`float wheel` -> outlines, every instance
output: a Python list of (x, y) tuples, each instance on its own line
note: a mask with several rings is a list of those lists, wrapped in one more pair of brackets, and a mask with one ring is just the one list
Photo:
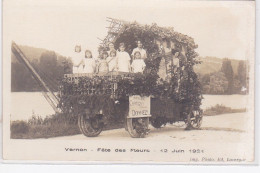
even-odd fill
[(100, 116), (96, 116), (89, 118), (84, 114), (82, 114), (78, 116), (78, 124), (79, 128), (82, 133), (83, 134), (88, 137), (95, 137), (99, 135), (102, 132), (104, 124), (101, 121), (101, 120)]
[(148, 128), (149, 122), (149, 118), (147, 117), (143, 117), (141, 118), (126, 118), (126, 120), (127, 130), (131, 137), (136, 138), (143, 138), (147, 135), (149, 130)]

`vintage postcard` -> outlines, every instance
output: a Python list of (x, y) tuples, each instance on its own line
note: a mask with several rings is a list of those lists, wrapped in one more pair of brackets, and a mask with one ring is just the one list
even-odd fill
[(195, 164), (255, 164), (254, 127), (254, 70), (255, 48), (255, 1), (190, 1), (152, 0), (148, 1), (102, 0), (91, 1), (81, 0), (72, 1), (68, 0), (3, 0), (3, 157), (4, 161), (37, 162), (112, 163)]

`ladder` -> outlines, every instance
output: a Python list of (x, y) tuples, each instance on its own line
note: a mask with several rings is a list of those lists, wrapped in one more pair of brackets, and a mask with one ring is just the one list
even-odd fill
[(100, 45), (104, 47), (107, 47), (110, 42), (114, 43), (115, 41), (125, 29), (125, 25), (129, 23), (130, 22), (128, 22), (121, 20), (107, 17), (107, 22), (109, 22), (109, 26), (105, 28), (108, 28), (108, 35), (104, 38), (106, 39), (101, 39), (97, 38), (103, 42)]
[(58, 106), (59, 100), (55, 94), (49, 89), (48, 85), (44, 82), (40, 76), (33, 67), (30, 63), (26, 56), (24, 54), (19, 47), (15, 42), (12, 42), (12, 51), (17, 59), (21, 61), (27, 68), (31, 73), (32, 75), (39, 84), (43, 90), (42, 93), (45, 98), (51, 106), (56, 113), (60, 113), (62, 111), (56, 107)]

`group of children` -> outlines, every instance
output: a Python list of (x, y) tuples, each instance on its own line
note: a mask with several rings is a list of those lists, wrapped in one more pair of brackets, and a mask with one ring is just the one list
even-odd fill
[[(96, 73), (119, 72), (124, 72), (143, 73), (144, 70), (146, 65), (144, 61), (146, 57), (146, 51), (142, 48), (142, 44), (140, 40), (137, 43), (138, 47), (133, 50), (132, 57), (133, 59), (131, 63), (131, 58), (129, 54), (125, 51), (125, 44), (120, 42), (119, 47), (119, 51), (115, 51), (113, 43), (109, 43), (109, 51), (103, 51), (99, 59), (95, 60), (92, 56), (92, 55), (91, 51), (87, 50), (85, 52), (85, 58), (77, 62), (74, 62), (73, 71), (73, 73)], [(75, 47), (75, 52), (80, 52), (79, 48)]]

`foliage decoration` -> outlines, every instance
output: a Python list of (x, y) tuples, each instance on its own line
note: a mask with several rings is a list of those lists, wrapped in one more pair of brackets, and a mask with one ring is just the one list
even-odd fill
[[(115, 47), (117, 48), (120, 42), (124, 42), (126, 46), (126, 50), (130, 55), (136, 46), (136, 41), (141, 40), (147, 52), (147, 60), (145, 58), (146, 68), (143, 74), (130, 74), (108, 75), (101, 76), (97, 75), (93, 77), (81, 77), (77, 82), (73, 82), (66, 77), (62, 82), (62, 86), (60, 95), (61, 99), (60, 107), (69, 111), (75, 112), (90, 107), (94, 114), (101, 110), (107, 115), (111, 117), (115, 113), (117, 104), (123, 104), (127, 106), (128, 102), (128, 96), (132, 95), (151, 96), (160, 99), (168, 99), (174, 101), (175, 103), (184, 105), (182, 112), (189, 111), (186, 107), (201, 111), (200, 108), (202, 96), (201, 95), (201, 86), (197, 75), (193, 69), (194, 65), (201, 62), (195, 59), (199, 55), (194, 51), (197, 47), (192, 37), (175, 32), (173, 28), (160, 27), (156, 24), (148, 25), (141, 25), (135, 22), (124, 24), (124, 31), (119, 33), (114, 41)], [(160, 80), (158, 73), (161, 60), (165, 55), (157, 41), (162, 41), (163, 39), (176, 44), (175, 48), (180, 54), (179, 58), (180, 62), (180, 67), (178, 70), (178, 74), (171, 74), (170, 80)], [(108, 50), (107, 46), (103, 47), (99, 46), (100, 51)], [(157, 116), (165, 116), (158, 113)]]

